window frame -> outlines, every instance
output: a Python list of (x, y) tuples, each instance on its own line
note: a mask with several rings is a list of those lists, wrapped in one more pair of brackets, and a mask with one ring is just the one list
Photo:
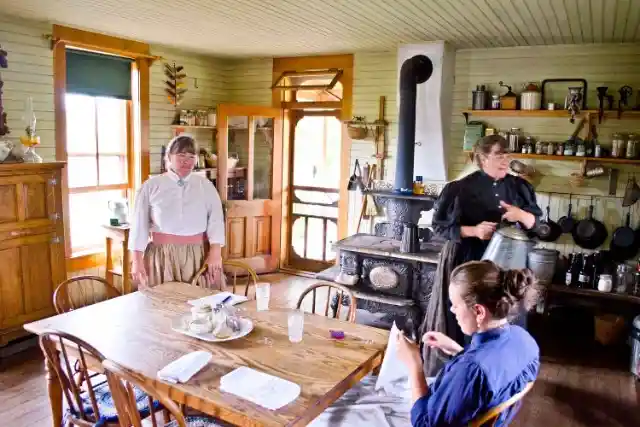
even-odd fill
[[(133, 59), (131, 66), (132, 72), (132, 100), (129, 105), (128, 116), (131, 120), (128, 127), (127, 153), (128, 165), (127, 172), (130, 201), (137, 188), (150, 176), (150, 125), (149, 121), (150, 99), (150, 67), (154, 61), (161, 58), (150, 55), (150, 48), (149, 44), (81, 30), (54, 24), (50, 38), (53, 58), (55, 134), (56, 148), (56, 161), (67, 162), (66, 119), (65, 101), (66, 91), (66, 48), (72, 48), (89, 50), (95, 52), (120, 56)], [(76, 271), (80, 266), (84, 269), (104, 264), (103, 256), (91, 255), (79, 257), (71, 252), (69, 213), (69, 190), (67, 173), (63, 173), (61, 186), (63, 205), (63, 218), (65, 233), (65, 255), (67, 259), (67, 270)], [(100, 255), (105, 253), (104, 248), (99, 251)]]
[[(133, 120), (132, 113), (133, 100), (124, 101), (125, 107), (126, 121), (124, 125), (126, 133), (125, 142), (124, 153), (114, 157), (124, 157), (126, 161), (126, 182), (118, 184), (100, 184), (100, 142), (98, 129), (99, 123), (99, 110), (98, 103), (95, 96), (85, 95), (93, 99), (95, 107), (95, 125), (96, 141), (95, 154), (91, 153), (81, 153), (67, 152), (67, 158), (71, 158), (86, 157), (95, 159), (96, 165), (96, 179), (97, 185), (93, 186), (73, 187), (68, 187), (69, 201), (70, 207), (72, 195), (94, 193), (105, 191), (115, 191), (120, 190), (124, 199), (130, 200), (133, 192), (133, 183), (132, 176), (135, 165), (132, 165), (133, 161), (130, 155), (132, 148), (133, 133), (132, 124)], [(70, 231), (68, 237), (70, 244), (72, 257), (80, 255), (93, 254), (103, 251), (105, 249), (97, 245), (95, 246), (74, 246), (71, 233), (71, 224), (69, 224)], [(65, 97), (71, 95), (78, 95), (73, 93), (67, 93)], [(67, 168), (67, 174), (70, 172)]]

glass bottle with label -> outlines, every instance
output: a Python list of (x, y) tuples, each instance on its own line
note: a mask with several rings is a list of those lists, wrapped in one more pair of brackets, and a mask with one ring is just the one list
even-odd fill
[(590, 288), (591, 276), (590, 260), (589, 256), (584, 256), (583, 259), (582, 267), (578, 274), (578, 280), (577, 284), (578, 288), (588, 289)]

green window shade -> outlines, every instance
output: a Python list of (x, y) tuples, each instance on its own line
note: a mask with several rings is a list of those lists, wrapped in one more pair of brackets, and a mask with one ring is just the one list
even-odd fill
[(84, 51), (67, 49), (66, 54), (66, 92), (91, 96), (108, 97), (127, 100), (131, 100), (131, 59), (114, 56), (105, 55)]

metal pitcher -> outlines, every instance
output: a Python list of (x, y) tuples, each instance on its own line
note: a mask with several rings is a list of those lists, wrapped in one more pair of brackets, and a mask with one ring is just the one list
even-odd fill
[(533, 249), (534, 243), (521, 228), (517, 225), (502, 224), (493, 235), (486, 250), (483, 255), (481, 260), (491, 260), (504, 270), (527, 268), (528, 253)]

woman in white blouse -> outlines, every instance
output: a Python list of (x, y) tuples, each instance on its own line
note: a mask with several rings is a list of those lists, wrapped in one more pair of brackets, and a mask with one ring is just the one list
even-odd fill
[(220, 278), (222, 269), (221, 248), (225, 243), (225, 225), (220, 198), (214, 185), (205, 177), (192, 173), (197, 157), (197, 146), (194, 139), (183, 134), (171, 140), (166, 151), (167, 173), (148, 179), (141, 187), (136, 198), (128, 248), (133, 254), (132, 272), (134, 281), (142, 288), (172, 281), (190, 282), (205, 261), (209, 267), (204, 276), (200, 285), (222, 287)]

